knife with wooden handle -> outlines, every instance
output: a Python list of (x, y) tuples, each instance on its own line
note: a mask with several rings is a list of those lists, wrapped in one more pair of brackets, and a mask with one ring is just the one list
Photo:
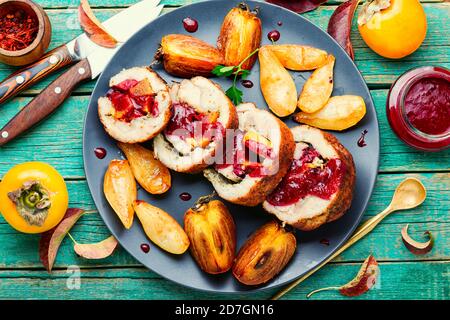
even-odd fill
[[(100, 47), (92, 42), (84, 32), (76, 38), (61, 46), (54, 49), (46, 54), (40, 59), (34, 63), (16, 72), (9, 76), (0, 83), (0, 104), (6, 101), (31, 86), (38, 82), (45, 77), (66, 66), (71, 65), (84, 59), (91, 53)], [(126, 41), (130, 36), (150, 21), (142, 13), (146, 13), (148, 17), (152, 17), (152, 10), (156, 10), (159, 0), (143, 0), (113, 16), (102, 23), (105, 29), (115, 38), (122, 42)]]
[(69, 97), (72, 92), (82, 81), (90, 79), (92, 75), (88, 60), (84, 59), (76, 64), (54, 81), (35, 98), (29, 103), (12, 119), (5, 125), (1, 131), (0, 145), (5, 144), (27, 130), (50, 114), (55, 110)]
[[(96, 78), (104, 69), (119, 48), (106, 48), (95, 45), (97, 48), (89, 53), (86, 57), (70, 68), (52, 83), (30, 102), (0, 130), (0, 146), (9, 142), (42, 120), (58, 108), (70, 95), (75, 88), (83, 81)], [(127, 22), (125, 29), (122, 23), (115, 27), (121, 29), (122, 37), (118, 39), (124, 39), (125, 35), (123, 29), (127, 30), (127, 39), (143, 26), (158, 16), (161, 11), (163, 6), (153, 6), (160, 0), (144, 0), (132, 7), (139, 7), (131, 13), (128, 11), (127, 20), (134, 21), (133, 23)]]
[(40, 60), (12, 74), (0, 83), (0, 104), (13, 97), (22, 91), (33, 85), (48, 75), (64, 67), (73, 63), (78, 60), (75, 56), (71, 55), (66, 45), (58, 47), (44, 55)]

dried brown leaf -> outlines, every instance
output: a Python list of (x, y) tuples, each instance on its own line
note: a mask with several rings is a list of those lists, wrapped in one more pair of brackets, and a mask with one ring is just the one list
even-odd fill
[(408, 229), (409, 225), (407, 224), (404, 228), (403, 226), (401, 233), (403, 242), (407, 249), (414, 254), (419, 255), (425, 254), (429, 252), (433, 248), (434, 242), (433, 236), (432, 235), (430, 231), (425, 231), (424, 234), (428, 237), (428, 241), (424, 242), (420, 242), (416, 241), (410, 237), (408, 233)]
[(57, 226), (52, 229), (41, 234), (39, 245), (39, 252), (40, 258), (46, 270), (50, 273), (57, 255), (58, 250), (62, 241), (69, 231), (78, 220), (83, 214), (85, 210), (74, 208), (69, 208), (66, 213), (61, 222)]
[(354, 59), (353, 49), (350, 37), (353, 17), (360, 0), (350, 0), (345, 2), (338, 6), (330, 18), (328, 25), (327, 32), (342, 46), (352, 59)]
[(102, 241), (96, 243), (86, 244), (80, 244), (75, 241), (74, 247), (74, 251), (80, 256), (87, 259), (103, 259), (111, 255), (117, 247), (118, 243), (114, 236), (111, 236), (106, 239)]
[(266, 2), (267, 2), (278, 5), (295, 12), (298, 13), (302, 13), (314, 10), (322, 4), (328, 1), (326, 0), (266, 0)]
[(109, 34), (107, 30), (102, 26), (101, 22), (97, 19), (92, 10), (87, 0), (81, 0), (78, 10), (78, 14), (80, 25), (83, 30), (90, 39), (97, 44), (101, 46), (109, 48), (113, 48), (117, 46), (118, 42), (113, 36)]
[(358, 296), (363, 294), (372, 288), (376, 282), (377, 278), (379, 274), (379, 269), (378, 264), (375, 258), (371, 254), (364, 262), (361, 267), (355, 278), (346, 284), (340, 287), (330, 287), (318, 289), (311, 292), (307, 296), (307, 298), (311, 297), (314, 294), (322, 291), (333, 290), (338, 290), (342, 295), (351, 297)]

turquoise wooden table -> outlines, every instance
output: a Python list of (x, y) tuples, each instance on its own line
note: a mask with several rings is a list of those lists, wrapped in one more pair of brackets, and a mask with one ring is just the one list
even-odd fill
[[(365, 258), (372, 252), (380, 264), (381, 275), (376, 288), (355, 299), (450, 299), (450, 150), (437, 153), (425, 153), (411, 149), (398, 140), (389, 127), (385, 114), (385, 102), (388, 88), (399, 75), (410, 68), (427, 65), (439, 65), (450, 68), (450, 3), (426, 0), (423, 4), (428, 20), (428, 34), (420, 50), (400, 61), (387, 60), (377, 55), (366, 47), (354, 26), (352, 35), (356, 62), (370, 88), (377, 110), (381, 134), (381, 154), (379, 174), (374, 193), (363, 219), (368, 219), (386, 207), (397, 184), (407, 176), (414, 176), (420, 179), (428, 190), (428, 199), (417, 209), (393, 214), (379, 225), (373, 232), (284, 297), (286, 299), (304, 299), (308, 292), (321, 287), (344, 284), (352, 278)], [(61, 247), (52, 274), (47, 274), (38, 258), (38, 236), (15, 232), (0, 216), (0, 299), (180, 299), (247, 298), (264, 299), (270, 297), (275, 290), (242, 296), (216, 295), (191, 290), (172, 283), (147, 270), (121, 248), (110, 257), (99, 261), (90, 261), (77, 257), (73, 251), (70, 239), (66, 238)], [(70, 194), (70, 206), (96, 211), (85, 178), (82, 157), (82, 130), (84, 117), (94, 82), (90, 82), (78, 88), (59, 110), (43, 123), (8, 145), (0, 148), (0, 177), (14, 164), (32, 160), (45, 161), (56, 167), (66, 180)], [(47, 11), (53, 26), (52, 47), (65, 43), (80, 33), (77, 17), (78, 0), (37, 0)], [(80, 242), (94, 242), (105, 238), (110, 234), (97, 212), (81, 218), (71, 233)], [(409, 222), (411, 235), (420, 241), (423, 231), (430, 230), (436, 239), (432, 252), (422, 256), (414, 256), (402, 244), (400, 229)], [(2, 126), (55, 77), (51, 77), (0, 107), (0, 125)], [(137, 0), (89, 0), (101, 21)], [(337, 2), (330, 0), (328, 4), (303, 15), (324, 30)], [(67, 279), (73, 274), (67, 270), (70, 265), (80, 267), (81, 283), (79, 290), (67, 284)], [(163, 0), (165, 13), (192, 0)], [(345, 299), (339, 293), (326, 292), (316, 295), (313, 299)], [(0, 63), (0, 78), (7, 76), (14, 69)]]

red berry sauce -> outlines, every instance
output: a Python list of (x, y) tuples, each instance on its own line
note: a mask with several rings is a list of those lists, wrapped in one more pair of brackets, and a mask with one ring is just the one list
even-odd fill
[(198, 29), (198, 24), (197, 20), (194, 19), (190, 17), (187, 17), (183, 19), (183, 26), (186, 31), (190, 33), (193, 33), (197, 31)]
[(107, 153), (107, 152), (104, 148), (98, 147), (94, 149), (94, 153), (97, 158), (100, 159), (104, 159), (106, 157)]
[(173, 114), (165, 130), (166, 135), (177, 135), (183, 139), (190, 138), (194, 138), (197, 140), (201, 140), (202, 138), (206, 138), (211, 141), (211, 140), (218, 139), (223, 136), (225, 130), (220, 122), (217, 121), (211, 122), (208, 114), (203, 114), (198, 112), (192, 107), (186, 104), (175, 103), (173, 106)]
[(137, 85), (139, 81), (132, 79), (124, 81), (113, 87), (108, 91), (107, 96), (111, 102), (116, 112), (115, 117), (119, 120), (127, 122), (130, 122), (135, 119), (149, 114), (156, 118), (159, 115), (158, 104), (155, 100), (154, 95), (147, 95), (139, 96), (133, 95), (130, 91), (133, 87)]
[(242, 80), (241, 82), (242, 86), (244, 86), (246, 88), (251, 88), (255, 85), (254, 84), (251, 80)]
[(150, 246), (148, 244), (144, 243), (140, 245), (141, 250), (145, 253), (148, 253), (150, 250)]
[(367, 145), (365, 141), (365, 137), (368, 132), (368, 129), (367, 131), (366, 129), (361, 132), (361, 136), (359, 138), (357, 142), (357, 145), (362, 148), (363, 147), (365, 147)]
[(404, 102), (404, 106), (407, 117), (411, 124), (417, 129), (427, 134), (434, 135), (438, 135), (443, 134), (450, 130), (450, 82), (443, 79), (435, 78), (423, 78), (411, 86), (407, 94)]
[(339, 159), (331, 159), (324, 163), (323, 167), (311, 167), (310, 165), (316, 157), (320, 158), (320, 154), (312, 147), (308, 147), (304, 149), (300, 159), (294, 159), (288, 172), (281, 182), (272, 194), (268, 196), (267, 201), (274, 206), (285, 206), (293, 204), (309, 195), (315, 196), (325, 200), (330, 199), (333, 194), (337, 192), (346, 170), (345, 164)]
[(279, 40), (281, 35), (279, 31), (277, 30), (274, 30), (270, 31), (267, 35), (267, 36), (270, 41), (274, 41), (275, 42)]
[[(240, 130), (236, 130), (233, 137), (234, 142), (232, 150), (224, 150), (222, 162), (215, 165), (216, 169), (222, 169), (233, 165), (233, 173), (238, 177), (243, 178), (247, 175), (256, 178), (266, 176), (268, 175), (268, 170), (257, 160), (262, 160), (261, 158), (274, 158), (274, 150), (256, 141), (250, 140), (246, 140), (244, 143), (244, 132)], [(224, 145), (227, 146), (226, 142)]]
[(179, 197), (182, 201), (187, 201), (191, 200), (192, 197), (190, 193), (186, 192), (184, 192), (180, 194)]
[(436, 151), (443, 150), (450, 147), (450, 70), (442, 67), (427, 66), (409, 70), (399, 77), (394, 83), (389, 91), (386, 104), (386, 112), (389, 123), (395, 134), (408, 145), (420, 150), (427, 151)]

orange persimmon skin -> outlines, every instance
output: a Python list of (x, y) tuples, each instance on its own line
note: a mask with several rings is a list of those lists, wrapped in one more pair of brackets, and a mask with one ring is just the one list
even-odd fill
[[(26, 162), (21, 164), (17, 165), (12, 168), (5, 174), (0, 183), (0, 212), (8, 223), (15, 229), (24, 233), (41, 233), (49, 230), (56, 226), (61, 221), (65, 214), (68, 207), (68, 191), (63, 177), (50, 165), (42, 162)], [(51, 205), (48, 212), (48, 216), (42, 226), (32, 225), (28, 224), (24, 218), (19, 214), (14, 203), (8, 198), (8, 193), (21, 188), (26, 181), (37, 181), (49, 192)]]
[(374, 51), (380, 55), (387, 58), (396, 59), (402, 58), (412, 53), (418, 49), (425, 38), (427, 30), (427, 25), (426, 16), (422, 6), (418, 0), (391, 0), (391, 6), (376, 13), (370, 18), (368, 22), (362, 25), (358, 25), (359, 31), (366, 44)]

